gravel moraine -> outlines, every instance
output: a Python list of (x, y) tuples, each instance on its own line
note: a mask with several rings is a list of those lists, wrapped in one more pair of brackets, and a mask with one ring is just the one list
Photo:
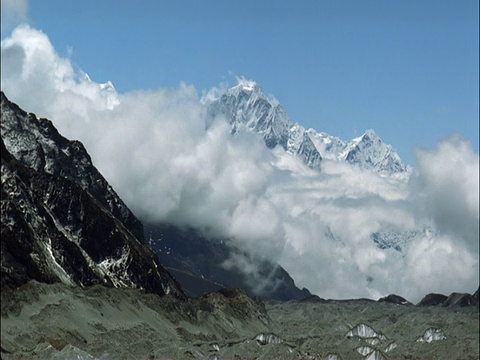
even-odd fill
[(109, 289), (99, 286), (82, 289), (59, 284), (47, 285), (32, 281), (14, 292), (2, 293), (1, 316), (1, 359), (31, 359), (35, 358), (76, 359), (473, 359), (479, 359), (479, 307), (443, 307), (439, 306), (421, 307), (365, 300), (266, 302), (248, 297), (240, 290), (225, 290), (186, 301), (180, 301), (167, 296), (162, 298), (139, 290), (125, 289)]

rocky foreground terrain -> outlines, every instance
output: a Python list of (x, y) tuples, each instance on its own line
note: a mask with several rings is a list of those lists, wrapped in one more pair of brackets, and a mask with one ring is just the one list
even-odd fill
[(419, 304), (415, 306), (391, 296), (387, 301), (357, 300), (327, 301), (314, 296), (302, 301), (276, 302), (250, 298), (242, 290), (226, 289), (184, 301), (169, 295), (163, 297), (136, 289), (108, 288), (98, 285), (82, 289), (61, 284), (46, 284), (32, 281), (13, 291), (2, 292), (1, 315), (1, 359), (29, 359), (33, 358), (76, 359), (479, 359), (479, 306), (460, 306), (443, 302), (437, 305)]

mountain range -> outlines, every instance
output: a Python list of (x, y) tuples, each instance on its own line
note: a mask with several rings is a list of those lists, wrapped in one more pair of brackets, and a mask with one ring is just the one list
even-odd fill
[(321, 170), (322, 158), (338, 161), (343, 161), (365, 169), (371, 170), (383, 176), (409, 176), (411, 168), (405, 164), (392, 146), (383, 142), (373, 129), (368, 130), (361, 136), (349, 141), (344, 141), (337, 137), (311, 129), (306, 129), (298, 123), (294, 123), (289, 117), (284, 109), (276, 99), (265, 94), (260, 85), (253, 81), (240, 79), (238, 85), (228, 89), (216, 97), (205, 100), (210, 118), (223, 117), (231, 124), (233, 134), (242, 131), (256, 132), (262, 135), (268, 148), (279, 146), (291, 155), (299, 157), (308, 167)]

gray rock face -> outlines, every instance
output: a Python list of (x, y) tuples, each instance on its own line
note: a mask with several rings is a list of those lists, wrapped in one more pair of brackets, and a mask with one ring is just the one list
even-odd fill
[(431, 293), (426, 295), (416, 306), (433, 306), (456, 307), (479, 307), (478, 289), (474, 294), (462, 293), (458, 293), (456, 292), (452, 293), (448, 296), (441, 294)]
[(413, 304), (404, 298), (398, 295), (394, 294), (390, 294), (390, 295), (383, 297), (378, 300), (378, 302), (386, 302), (395, 304), (400, 305), (413, 305)]
[(418, 306), (435, 306), (442, 305), (446, 301), (448, 297), (446, 295), (434, 293), (429, 293), (431, 294), (428, 294), (424, 297), (422, 299), (417, 305)]
[(443, 305), (446, 306), (469, 307), (467, 306), (478, 306), (479, 302), (478, 301), (478, 296), (477, 298), (473, 295), (466, 293), (458, 293), (454, 292), (448, 296)]
[(413, 231), (402, 231), (386, 230), (382, 231), (373, 233), (370, 237), (377, 247), (381, 249), (387, 249), (392, 248), (397, 251), (402, 252), (406, 245), (411, 241), (417, 236), (417, 232)]
[(98, 284), (109, 286), (142, 288), (161, 295), (170, 293), (180, 298), (186, 297), (178, 284), (159, 263), (151, 249), (144, 243), (142, 225), (124, 204), (92, 164), (90, 158), (80, 142), (67, 140), (58, 133), (50, 121), (36, 118), (34, 114), (28, 114), (10, 102), (2, 92), (1, 106), (2, 116), (1, 180), (2, 194), (1, 211), (2, 289), (15, 288), (32, 279), (48, 283), (61, 282), (71, 285), (88, 286)]

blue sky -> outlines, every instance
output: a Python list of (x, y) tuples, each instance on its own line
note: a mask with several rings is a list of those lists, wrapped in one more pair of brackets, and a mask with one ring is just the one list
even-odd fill
[[(25, 2), (26, 20), (31, 26), (46, 32), (59, 54), (70, 57), (73, 63), (86, 72), (97, 82), (112, 81), (119, 92), (179, 86), (181, 81), (194, 85), (200, 93), (224, 82), (235, 86), (235, 74), (257, 81), (265, 91), (278, 99), (294, 121), (346, 140), (362, 134), (367, 128), (373, 128), (388, 143), (392, 144), (407, 163), (414, 163), (414, 146), (433, 148), (437, 141), (457, 131), (471, 142), (478, 153), (479, 143), (479, 4), (477, 0), (391, 1), (193, 1), (98, 1), (44, 0)], [(2, 23), (2, 38), (8, 36), (10, 29)]]

